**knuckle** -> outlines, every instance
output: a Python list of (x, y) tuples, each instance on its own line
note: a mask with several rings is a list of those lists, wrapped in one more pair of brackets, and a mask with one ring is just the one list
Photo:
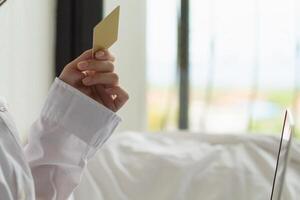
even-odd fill
[(125, 93), (125, 96), (126, 100), (129, 100), (130, 98), (129, 94), (127, 93)]
[(128, 93), (120, 87), (118, 88), (122, 91), (122, 95), (125, 101), (126, 101), (130, 98)]
[(115, 67), (113, 63), (111, 62), (110, 61), (108, 65), (110, 70), (110, 71), (114, 71), (115, 69)]
[(111, 61), (114, 62), (115, 62), (116, 59), (115, 56), (111, 55)]
[(114, 73), (112, 74), (113, 78), (112, 76), (113, 82), (117, 84), (119, 81), (119, 76), (116, 74)]

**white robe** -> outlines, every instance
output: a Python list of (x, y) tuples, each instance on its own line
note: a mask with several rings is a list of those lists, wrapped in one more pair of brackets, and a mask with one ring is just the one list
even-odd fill
[(48, 200), (64, 200), (68, 198), (79, 183), (81, 175), (88, 161), (110, 136), (120, 121), (120, 118), (114, 113), (103, 106), (57, 78), (53, 84), (41, 113), (36, 122), (31, 127), (28, 143), (24, 149), (19, 140), (15, 125), (9, 114), (8, 109), (4, 102), (0, 99), (0, 200), (33, 200), (37, 199)]

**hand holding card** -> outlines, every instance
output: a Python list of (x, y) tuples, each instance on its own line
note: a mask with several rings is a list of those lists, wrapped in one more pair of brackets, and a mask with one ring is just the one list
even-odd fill
[(118, 75), (114, 70), (114, 58), (107, 49), (111, 47), (118, 39), (118, 35), (119, 17), (120, 7), (118, 7), (112, 12), (94, 28), (93, 49), (87, 51), (66, 66), (60, 76), (60, 79), (67, 83), (106, 107), (115, 112), (121, 108), (128, 100), (129, 96), (126, 91), (119, 86), (119, 79)]

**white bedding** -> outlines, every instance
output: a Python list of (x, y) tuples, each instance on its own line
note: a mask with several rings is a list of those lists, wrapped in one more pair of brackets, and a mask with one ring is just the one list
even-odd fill
[[(173, 200), (253, 200), (265, 200), (270, 198), (271, 187), (275, 166), (275, 159), (279, 142), (278, 138), (266, 136), (236, 135), (212, 135), (185, 133), (145, 134), (129, 132), (116, 135), (112, 137), (93, 160), (89, 163), (88, 168), (84, 174), (82, 182), (75, 192), (75, 200)], [(284, 200), (295, 200), (300, 199), (300, 144), (293, 144), (291, 151), (291, 156), (284, 193)]]

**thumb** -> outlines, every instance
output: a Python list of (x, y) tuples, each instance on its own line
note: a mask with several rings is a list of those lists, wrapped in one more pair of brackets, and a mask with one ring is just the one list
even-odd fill
[(71, 64), (71, 66), (76, 68), (77, 63), (82, 62), (80, 61), (88, 60), (93, 58), (93, 54), (92, 49), (90, 49), (84, 52), (78, 57), (76, 59), (69, 63), (70, 66)]

